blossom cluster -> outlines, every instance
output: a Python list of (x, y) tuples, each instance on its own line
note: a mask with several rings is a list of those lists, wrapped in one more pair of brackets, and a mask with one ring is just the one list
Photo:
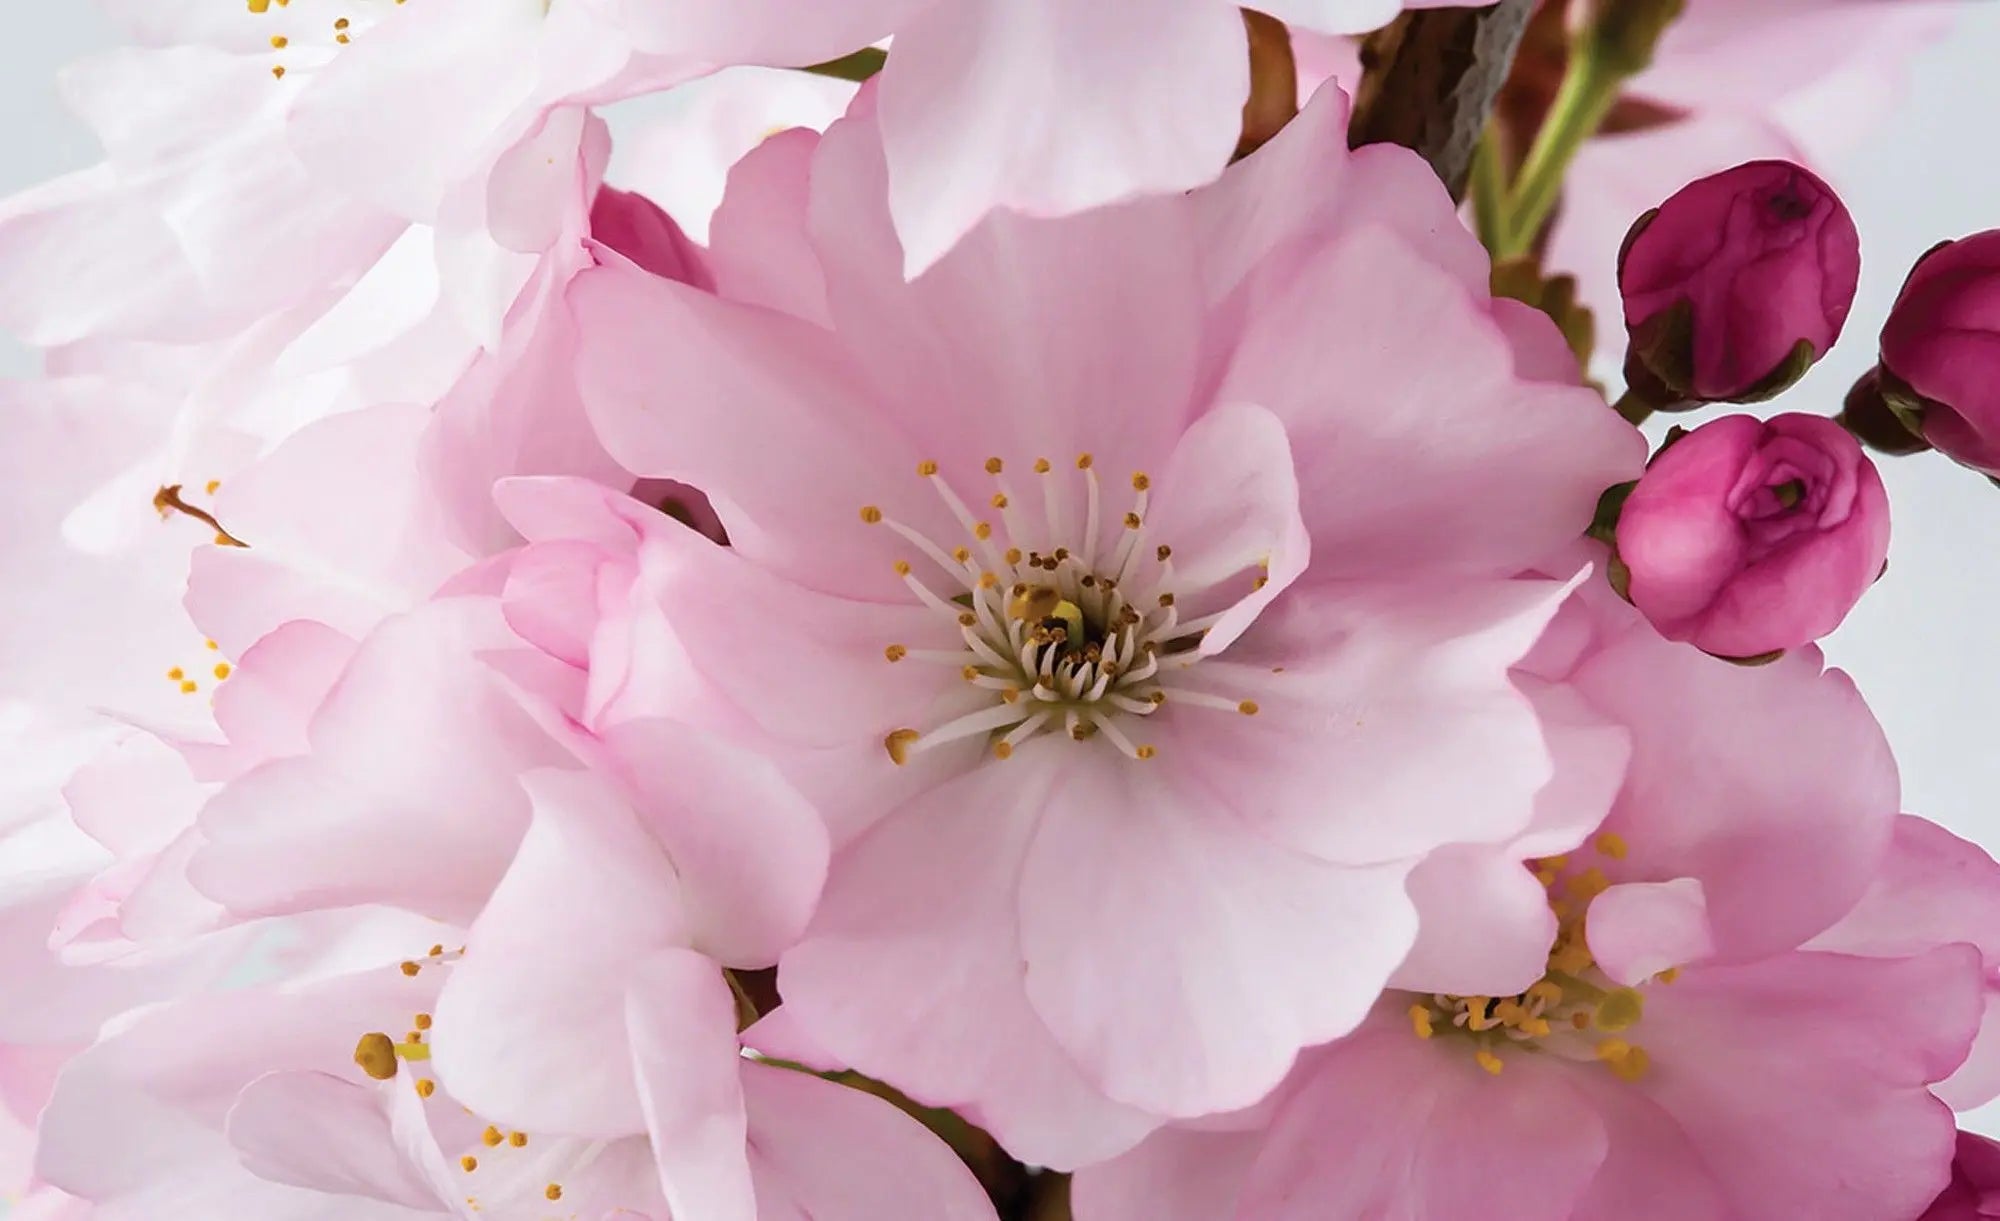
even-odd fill
[[(1365, 81), (1353, 37), (1440, 4), (1354, 0), (716, 0), (99, 0), (130, 42), (70, 71), (68, 97), (104, 143), (104, 162), (0, 203), (0, 323), (43, 350), (43, 377), (1, 386), (8, 598), (0, 647), (0, 1173), (17, 1221), (998, 1221), (1901, 1219), (2000, 1216), (2000, 1155), (1953, 1117), (2000, 1094), (2000, 864), (1902, 806), (1896, 760), (1857, 688), (1816, 647), (1884, 571), (1890, 504), (1864, 444), (2000, 473), (1995, 235), (1945, 245), (1919, 265), (1882, 332), (1882, 363), (1845, 404), (1722, 416), (1650, 444), (1642, 418), (1779, 396), (1848, 329), (1860, 239), (1802, 127), (1885, 67), (1852, 57), (1856, 14), (1910, 47), (1941, 30), (1952, 4), (1696, 0), (1616, 77), (1588, 144), (1561, 145), (1565, 97), (1626, 0), (1541, 4), (1499, 98), (1470, 217), (1418, 151), (1349, 140)], [(1587, 376), (1583, 305), (1623, 324), (1627, 392), (1614, 407)], [(1245, 118), (1277, 79), (1279, 121), (1253, 137)]]

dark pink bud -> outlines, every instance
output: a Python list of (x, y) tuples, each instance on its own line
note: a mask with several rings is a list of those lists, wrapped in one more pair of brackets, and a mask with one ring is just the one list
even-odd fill
[(1757, 401), (1772, 397), (1796, 381), (1838, 338), (1853, 302), (1859, 275), (1859, 237), (1852, 218), (1832, 189), (1810, 172), (1789, 162), (1760, 160), (1690, 183), (1633, 227), (1620, 261), (1620, 281), (1629, 341), (1628, 381), (1664, 406), (1672, 401)]
[(1882, 331), (1881, 348), (1885, 398), (1932, 446), (1965, 465), (1991, 475), (2000, 475), (2000, 231), (1988, 231), (1935, 248), (1914, 267)]
[(591, 237), (651, 273), (712, 292), (715, 286), (701, 247), (689, 238), (671, 216), (645, 196), (608, 187), (601, 187), (591, 209)]
[(1889, 542), (1889, 503), (1878, 474), (1853, 437), (1830, 419), (1793, 412), (1762, 421), (1744, 414), (1722, 418), (1686, 434), (1656, 457), (1623, 506), (1616, 529), (1616, 552), (1629, 577), (1625, 594), (1663, 635), (1727, 658), (1750, 658), (1809, 643), (1834, 630), (1884, 568)]
[(1993, 1221), (2000, 1218), (2000, 1144), (1968, 1132), (1960, 1131), (1949, 1184), (1919, 1221)]

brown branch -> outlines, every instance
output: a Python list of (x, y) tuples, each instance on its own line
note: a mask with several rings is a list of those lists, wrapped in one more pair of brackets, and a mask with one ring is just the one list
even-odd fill
[(1411, 11), (1367, 39), (1362, 48), (1364, 72), (1350, 128), (1350, 146), (1389, 142), (1412, 148), (1427, 159), (1456, 198), (1463, 197), (1472, 160), (1499, 89), (1505, 81), (1537, 0), (1501, 0), (1493, 6), (1477, 9), (1432, 9)]

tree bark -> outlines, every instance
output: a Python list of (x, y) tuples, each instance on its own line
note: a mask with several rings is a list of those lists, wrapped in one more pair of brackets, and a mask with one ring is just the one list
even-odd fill
[(1539, 0), (1501, 0), (1493, 6), (1477, 9), (1431, 9), (1406, 12), (1391, 25), (1369, 36), (1362, 47), (1363, 76), (1350, 126), (1350, 146), (1388, 142), (1407, 146), (1426, 158), (1456, 199), (1463, 198), (1472, 161), (1501, 85), (1506, 81), (1516, 52)]

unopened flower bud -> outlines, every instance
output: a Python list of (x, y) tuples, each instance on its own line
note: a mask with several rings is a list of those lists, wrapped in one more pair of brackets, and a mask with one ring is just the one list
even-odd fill
[(1795, 382), (1836, 342), (1851, 308), (1859, 276), (1859, 237), (1852, 218), (1832, 189), (1810, 172), (1789, 162), (1760, 160), (1690, 183), (1635, 225), (1620, 257), (1619, 278), (1628, 333), (1627, 381), (1656, 409), (1717, 401), (1750, 402), (1769, 399)]
[(1764, 422), (1748, 415), (1727, 416), (1687, 433), (1658, 455), (1623, 505), (1616, 528), (1616, 551), (1626, 579), (1624, 593), (1662, 635), (1719, 656), (1747, 660), (1808, 643), (1832, 631), (1884, 569), (1889, 541), (1889, 503), (1878, 473), (1853, 437), (1830, 419), (1792, 412)]
[(1937, 246), (1913, 268), (1882, 331), (1880, 376), (1883, 397), (1909, 427), (1932, 446), (1962, 464), (1990, 475), (2000, 475), (2000, 229)]

